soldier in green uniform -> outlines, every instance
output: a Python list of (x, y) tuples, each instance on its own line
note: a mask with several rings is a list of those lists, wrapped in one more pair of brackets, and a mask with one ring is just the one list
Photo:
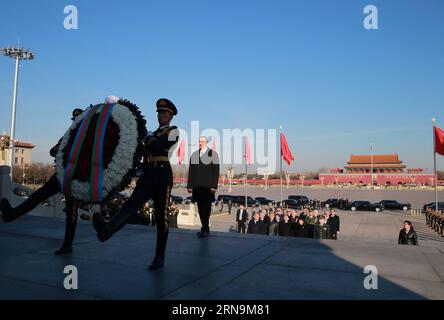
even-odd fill
[(317, 239), (330, 239), (330, 228), (328, 224), (326, 224), (324, 215), (323, 217), (322, 215), (318, 216), (318, 222), (314, 227), (314, 238)]
[(159, 128), (155, 131), (147, 136), (145, 143), (145, 153), (143, 169), (143, 174), (139, 178), (135, 189), (128, 201), (126, 201), (121, 210), (108, 222), (104, 220), (100, 213), (96, 212), (93, 216), (93, 224), (96, 231), (98, 239), (103, 242), (107, 240), (125, 225), (149, 199), (153, 199), (157, 232), (156, 253), (153, 261), (149, 268), (150, 271), (157, 270), (163, 267), (169, 228), (169, 214), (168, 210), (170, 198), (171, 189), (173, 185), (173, 174), (169, 160), (170, 150), (177, 143), (179, 136), (177, 127), (170, 125), (173, 118), (177, 114), (177, 110), (174, 104), (170, 100), (162, 98), (158, 100), (156, 104), (158, 115)]
[[(8, 223), (17, 219), (31, 211), (44, 201), (62, 191), (56, 175), (55, 173), (43, 186), (31, 194), (29, 198), (13, 209), (6, 198), (0, 200), (0, 210), (2, 213), (2, 218), (4, 222)], [(70, 198), (66, 198), (65, 206), (64, 210), (66, 215), (66, 223), (64, 241), (60, 249), (54, 251), (55, 255), (63, 255), (71, 253), (73, 250), (72, 246), (73, 244), (78, 218), (78, 210), (81, 206), (81, 202)], [(62, 137), (55, 146), (51, 148), (50, 153), (51, 157), (56, 157)], [(72, 121), (74, 121), (84, 110), (77, 108), (72, 111)]]

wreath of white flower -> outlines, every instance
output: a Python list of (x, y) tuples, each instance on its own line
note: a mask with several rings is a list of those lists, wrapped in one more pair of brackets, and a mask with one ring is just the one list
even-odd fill
[[(102, 184), (103, 198), (106, 198), (114, 188), (120, 184), (126, 175), (133, 167), (133, 161), (138, 145), (138, 134), (136, 116), (126, 107), (119, 104), (115, 104), (111, 112), (111, 116), (113, 120), (119, 127), (119, 139), (115, 151), (107, 168), (103, 170), (103, 182)], [(63, 151), (66, 147), (68, 143), (73, 130), (78, 127), (88, 112), (84, 112), (75, 119), (70, 127), (62, 138), (56, 157), (56, 171), (59, 182), (63, 183), (64, 173), (63, 159), (64, 155)], [(90, 201), (90, 183), (73, 180), (72, 183), (71, 194), (76, 200)]]

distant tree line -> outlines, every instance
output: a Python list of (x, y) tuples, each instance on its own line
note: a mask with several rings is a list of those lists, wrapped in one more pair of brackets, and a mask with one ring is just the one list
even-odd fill
[(13, 173), (13, 180), (17, 183), (29, 185), (41, 185), (47, 182), (52, 175), (54, 174), (55, 170), (53, 164), (46, 164), (36, 162), (38, 163), (33, 163), (29, 165), (23, 166), (14, 166)]

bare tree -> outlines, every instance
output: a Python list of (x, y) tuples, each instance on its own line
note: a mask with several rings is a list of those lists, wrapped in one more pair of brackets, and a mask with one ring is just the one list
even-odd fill
[(47, 182), (54, 173), (55, 172), (53, 164), (36, 163), (32, 163), (32, 164), (24, 166), (15, 166), (13, 172), (13, 180), (17, 183), (31, 185), (41, 185)]

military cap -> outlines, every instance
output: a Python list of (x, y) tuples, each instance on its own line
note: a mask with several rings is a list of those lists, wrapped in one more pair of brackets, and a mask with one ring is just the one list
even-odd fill
[(176, 115), (178, 114), (177, 109), (175, 105), (169, 100), (165, 98), (162, 98), (158, 100), (156, 104), (157, 110), (157, 112), (162, 111), (169, 111), (171, 114)]
[(72, 113), (72, 120), (76, 119), (75, 118), (83, 113), (83, 110), (79, 108), (77, 108), (73, 110)]

